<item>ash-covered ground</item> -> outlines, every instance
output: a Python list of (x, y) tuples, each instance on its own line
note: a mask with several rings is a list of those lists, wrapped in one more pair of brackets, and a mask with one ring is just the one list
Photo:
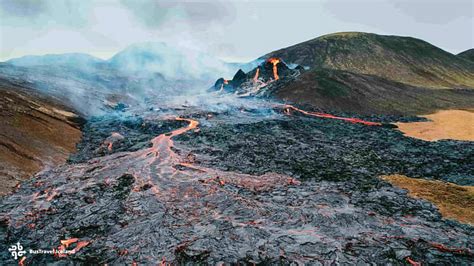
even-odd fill
[[(172, 109), (131, 111), (89, 120), (84, 129), (84, 137), (77, 154), (71, 157), (68, 164), (41, 173), (25, 183), (12, 195), (2, 198), (0, 210), (2, 248), (1, 259), (8, 264), (16, 263), (7, 251), (8, 246), (19, 241), (26, 249), (69, 249), (77, 252), (66, 256), (38, 255), (26, 254), (25, 264), (57, 263), (62, 264), (157, 264), (161, 262), (177, 264), (260, 263), (357, 264), (412, 264), (416, 263), (466, 265), (474, 262), (474, 232), (471, 226), (443, 219), (432, 203), (408, 197), (406, 191), (394, 187), (377, 177), (382, 174), (400, 173), (413, 177), (438, 179), (472, 186), (474, 174), (474, 146), (473, 142), (451, 141), (426, 142), (405, 137), (395, 129), (387, 126), (371, 126), (334, 119), (309, 116), (299, 112), (285, 110), (282, 104), (241, 100), (242, 104), (229, 107), (215, 105), (209, 108), (191, 104)], [(365, 119), (376, 122), (414, 119), (399, 117), (370, 117)]]

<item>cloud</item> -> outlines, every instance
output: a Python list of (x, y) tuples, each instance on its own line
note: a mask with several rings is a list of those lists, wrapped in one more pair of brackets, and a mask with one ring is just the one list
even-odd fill
[(202, 28), (206, 26), (210, 23), (220, 23), (224, 24), (232, 22), (235, 16), (231, 3), (226, 3), (219, 1), (180, 1), (158, 0), (121, 0), (121, 3), (131, 11), (135, 15), (136, 19), (142, 22), (147, 27), (154, 29), (162, 27), (165, 21), (166, 22), (172, 21), (180, 23), (185, 23), (194, 28)]
[(42, 13), (46, 10), (46, 6), (45, 2), (33, 0), (18, 0), (14, 1), (6, 0), (0, 0), (0, 9), (4, 11), (4, 13), (9, 14), (13, 16), (24, 17), (36, 17)]
[(0, 60), (30, 54), (77, 52), (88, 53), (105, 58), (134, 43), (163, 41), (173, 46), (198, 48), (219, 57), (239, 61), (252, 60), (268, 52), (329, 33), (341, 31), (360, 31), (417, 37), (456, 53), (472, 47), (473, 17), (471, 0), (453, 0), (449, 2), (445, 0), (317, 0), (313, 1), (301, 0), (287, 0), (283, 1), (267, 0), (246, 1), (228, 0), (93, 0), (0, 0)]
[(90, 18), (91, 11), (93, 8), (93, 3), (89, 1), (59, 0), (17, 0), (13, 1), (9, 0), (0, 0), (0, 14), (2, 15), (2, 19), (9, 25), (20, 26), (27, 26), (35, 28), (42, 28), (49, 27), (52, 25), (58, 25), (64, 27), (70, 27), (75, 28), (86, 27)]
[(348, 23), (354, 28), (366, 28), (371, 32), (383, 34), (409, 36), (422, 39), (442, 48), (450, 51), (454, 53), (465, 50), (472, 46), (473, 34), (473, 5), (472, 0), (454, 0), (450, 1), (440, 0), (367, 0), (360, 1), (333, 0), (327, 0), (324, 4), (325, 11), (331, 13), (334, 18), (340, 21)]
[(342, 0), (328, 0), (324, 5), (327, 10), (331, 12), (340, 19), (357, 23), (374, 26), (381, 25), (389, 25), (398, 26), (397, 21), (392, 18), (397, 18), (408, 17), (417, 23), (438, 24), (444, 24), (456, 20), (464, 18), (472, 18), (474, 14), (473, 3), (471, 0), (453, 0), (451, 1), (441, 0), (368, 0), (355, 2)]
[(460, 18), (466, 17), (468, 18), (473, 17), (474, 13), (473, 2), (470, 0), (453, 0), (449, 1), (437, 0), (425, 0), (413, 1), (400, 0), (396, 1), (391, 1), (391, 4), (403, 13), (413, 18), (419, 22), (434, 24), (444, 24)]

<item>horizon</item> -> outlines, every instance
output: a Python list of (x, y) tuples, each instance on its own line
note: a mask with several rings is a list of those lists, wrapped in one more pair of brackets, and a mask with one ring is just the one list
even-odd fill
[[(181, 1), (177, 2), (145, 0), (137, 1), (120, 0), (55, 2), (51, 0), (37, 1), (28, 0), (17, 2), (0, 0), (0, 13), (2, 17), (2, 24), (0, 28), (0, 62), (29, 55), (38, 55), (72, 53), (85, 53), (106, 60), (132, 44), (147, 42), (164, 42), (170, 46), (192, 47), (205, 52), (227, 62), (248, 62), (272, 51), (290, 46), (325, 35), (338, 32), (365, 32), (384, 35), (408, 36), (426, 41), (437, 47), (454, 54), (473, 48), (473, 2), (458, 0), (453, 3), (420, 0), (408, 2), (404, 1), (367, 0), (361, 4), (355, 5), (351, 2), (322, 0), (313, 2), (303, 1), (296, 2), (270, 1), (261, 0), (256, 2), (240, 1), (199, 1)], [(317, 25), (310, 28), (306, 25)]]
[[(138, 45), (149, 43), (155, 44), (162, 43), (169, 47), (173, 46), (163, 41), (149, 41), (147, 42), (142, 42), (132, 43), (126, 47), (113, 53), (109, 56), (106, 57), (85, 52), (76, 52), (74, 51), (62, 53), (56, 53), (34, 54), (28, 54), (17, 57), (9, 58), (5, 60), (0, 62), (7, 62), (10, 60), (18, 59), (31, 56), (36, 57), (56, 55), (67, 55), (78, 54), (91, 56), (97, 59), (104, 61), (110, 60), (115, 56), (125, 50), (133, 46)], [(340, 32), (336, 32), (324, 34), (319, 36), (296, 43), (270, 51), (269, 51), (264, 54), (269, 53), (282, 49), (283, 49), (302, 43), (325, 36), (334, 34), (345, 33), (356, 33), (371, 34), (375, 34), (383, 36), (391, 36), (409, 38), (407, 37), (416, 38), (414, 37), (410, 36), (406, 36), (386, 34), (380, 34), (368, 32), (346, 31), (342, 31)], [(229, 57), (230, 59), (223, 57), (216, 57), (220, 60), (227, 63), (248, 63), (259, 58), (259, 57), (265, 55), (263, 54), (254, 58), (248, 58), (247, 60), (243, 61), (232, 60), (232, 57)], [(474, 48), (469, 48), (465, 50), (461, 51), (457, 53), (453, 53), (431, 43), (430, 44), (432, 45), (454, 55), (456, 55), (463, 52)], [(415, 38), (424, 41), (426, 41), (421, 39)], [(199, 49), (195, 51), (200, 51)]]

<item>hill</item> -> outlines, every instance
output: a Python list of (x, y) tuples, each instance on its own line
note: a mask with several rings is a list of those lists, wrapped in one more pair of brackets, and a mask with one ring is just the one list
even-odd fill
[(467, 50), (458, 54), (457, 56), (468, 60), (472, 62), (474, 62), (474, 48)]
[(436, 110), (456, 108), (474, 108), (474, 89), (433, 89), (413, 86), (372, 75), (358, 74), (346, 71), (327, 69), (318, 70), (311, 70), (303, 73), (294, 81), (286, 84), (274, 92), (274, 96), (283, 100), (296, 103), (312, 105), (323, 109), (364, 114), (380, 114), (413, 115), (430, 113)]
[(219, 79), (214, 85), (214, 89), (237, 94), (243, 96), (274, 97), (287, 102), (311, 105), (320, 109), (365, 114), (384, 114), (409, 115), (426, 114), (442, 109), (453, 109), (474, 108), (474, 63), (465, 59), (469, 51), (459, 55), (453, 55), (424, 41), (408, 37), (375, 35), (377, 34), (351, 32), (330, 34), (286, 48), (275, 51), (260, 57), (257, 62), (263, 62), (252, 70), (246, 72), (238, 71), (232, 80)]
[(52, 167), (65, 162), (69, 154), (75, 150), (75, 145), (81, 137), (79, 126), (82, 122), (80, 117), (58, 100), (29, 88), (0, 79), (0, 188), (0, 195), (7, 193), (20, 181), (24, 180), (46, 167)]
[(354, 73), (371, 75), (414, 86), (429, 88), (474, 88), (474, 64), (445, 51), (424, 41), (410, 37), (390, 36), (356, 32), (346, 32), (326, 35), (286, 48), (272, 52), (262, 57), (265, 59), (273, 57), (282, 58), (285, 62), (297, 64), (315, 69), (324, 68), (348, 71)]

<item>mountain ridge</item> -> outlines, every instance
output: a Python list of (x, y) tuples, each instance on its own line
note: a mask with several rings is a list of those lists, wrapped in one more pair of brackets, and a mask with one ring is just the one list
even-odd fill
[(26, 55), (21, 57), (15, 58), (10, 59), (4, 62), (17, 66), (27, 67), (43, 65), (63, 65), (86, 64), (94, 64), (98, 63), (105, 62), (105, 60), (98, 58), (86, 53), (64, 53), (60, 54), (56, 54), (34, 55)]
[(474, 48), (472, 48), (457, 54), (457, 56), (463, 58), (472, 62), (474, 62)]
[[(287, 102), (308, 105), (328, 111), (349, 112), (364, 114), (418, 115), (431, 113), (441, 109), (474, 108), (474, 63), (459, 56), (451, 54), (424, 41), (409, 37), (389, 36), (357, 32), (346, 32), (326, 35), (298, 44), (269, 53), (259, 58), (263, 63), (252, 70), (228, 81), (220, 79), (214, 84), (214, 89), (246, 96), (271, 97)], [(280, 62), (275, 65), (280, 79), (271, 74), (272, 62)], [(288, 68), (292, 65), (297, 67)]]
[(391, 35), (380, 35), (371, 33), (355, 32), (341, 32), (321, 36), (310, 40), (271, 52), (261, 57), (265, 59), (276, 57), (280, 58), (289, 63), (293, 63), (312, 68), (326, 68), (376, 76), (415, 86), (433, 88), (474, 88), (474, 63), (468, 62), (425, 41), (411, 37), (406, 37)]

